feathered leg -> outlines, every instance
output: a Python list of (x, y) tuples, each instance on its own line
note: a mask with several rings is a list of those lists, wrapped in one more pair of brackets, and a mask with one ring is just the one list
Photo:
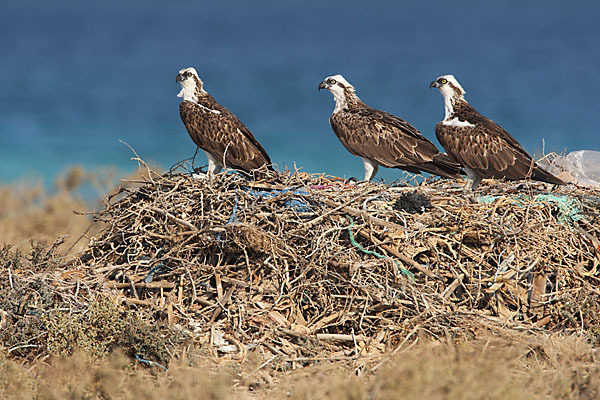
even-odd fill
[(363, 162), (365, 171), (364, 181), (368, 181), (372, 180), (375, 176), (378, 170), (378, 165), (375, 161), (362, 157)]

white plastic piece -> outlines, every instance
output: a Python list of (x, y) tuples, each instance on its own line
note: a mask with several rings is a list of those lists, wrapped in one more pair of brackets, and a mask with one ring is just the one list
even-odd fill
[(567, 181), (581, 186), (593, 188), (600, 188), (600, 151), (584, 150), (571, 152), (565, 156), (556, 156), (546, 168), (550, 172), (557, 175)]

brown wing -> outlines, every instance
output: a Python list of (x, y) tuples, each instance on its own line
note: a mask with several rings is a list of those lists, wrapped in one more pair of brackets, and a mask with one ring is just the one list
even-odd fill
[(497, 178), (522, 179), (527, 176), (531, 166), (531, 158), (525, 157), (513, 147), (497, 136), (487, 134), (481, 126), (471, 127), (458, 127), (445, 125), (441, 122), (436, 125), (436, 135), (441, 145), (452, 158), (462, 165), (474, 171), (484, 178)]
[(500, 126), (492, 120), (484, 116), (474, 109), (470, 104), (465, 101), (458, 103), (456, 111), (453, 115), (462, 121), (467, 121), (483, 129), (490, 135), (495, 136), (501, 139), (509, 145), (513, 147), (516, 152), (521, 152), (526, 158), (531, 158), (528, 153), (524, 150), (519, 142)]
[(436, 135), (440, 143), (450, 156), (462, 165), (471, 169), (484, 178), (504, 178), (514, 180), (524, 179), (530, 177), (534, 179), (556, 184), (564, 184), (561, 180), (538, 167), (529, 155), (511, 135), (493, 121), (481, 115), (465, 102), (457, 107), (453, 116), (462, 121), (467, 121), (475, 127), (461, 127), (445, 125), (441, 122), (436, 125)]
[(330, 121), (332, 128), (346, 149), (355, 155), (373, 160), (385, 167), (403, 169), (414, 173), (427, 172), (451, 178), (457, 177), (460, 171), (460, 167), (437, 149), (435, 145), (426, 138), (415, 128), (407, 122), (393, 115), (364, 106), (332, 114)]
[[(248, 172), (266, 164), (270, 165), (271, 161), (266, 151), (242, 122), (231, 112), (212, 99), (212, 102), (202, 101), (202, 105), (187, 101), (181, 101), (180, 106), (180, 114), (183, 122), (191, 138), (200, 148), (209, 153), (219, 160), (225, 160), (226, 166)], [(212, 111), (218, 111), (218, 114)]]

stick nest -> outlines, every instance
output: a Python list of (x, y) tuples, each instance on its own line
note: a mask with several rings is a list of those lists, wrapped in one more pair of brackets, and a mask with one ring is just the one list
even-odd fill
[(104, 231), (90, 242), (89, 249), (67, 268), (84, 273), (76, 279), (87, 282), (88, 290), (106, 293), (150, 323), (162, 322), (186, 332), (220, 358), (243, 359), (249, 349), (257, 347), (269, 354), (296, 361), (377, 356), (424, 335), (439, 338), (471, 338), (480, 330), (557, 331), (580, 331), (597, 340), (599, 314), (598, 268), (600, 256), (599, 192), (568, 187), (545, 193), (546, 184), (495, 182), (478, 193), (465, 192), (456, 182), (445, 180), (427, 181), (419, 185), (370, 183), (351, 184), (322, 175), (266, 173), (259, 181), (251, 181), (233, 172), (195, 180), (188, 174), (171, 172), (160, 176), (152, 173), (136, 188), (122, 188), (95, 217), (105, 223)]

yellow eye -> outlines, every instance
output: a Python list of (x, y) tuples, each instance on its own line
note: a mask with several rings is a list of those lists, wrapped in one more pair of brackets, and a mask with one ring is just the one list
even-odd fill
[(329, 84), (333, 84), (332, 85), (336, 83), (336, 80), (334, 79), (330, 79), (329, 82)]
[(442, 79), (441, 82), (442, 84), (446, 84), (448, 81), (446, 79)]

